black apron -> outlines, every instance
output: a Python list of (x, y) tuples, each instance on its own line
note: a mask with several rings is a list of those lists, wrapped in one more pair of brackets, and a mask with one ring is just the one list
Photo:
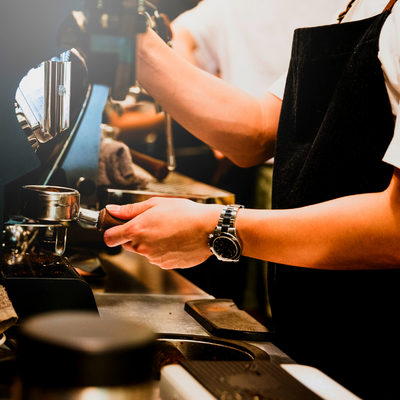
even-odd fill
[[(281, 209), (301, 207), (348, 195), (381, 191), (387, 188), (393, 174), (393, 167), (381, 161), (393, 136), (394, 122), (378, 55), (378, 48), (380, 31), (390, 11), (386, 11), (378, 16), (350, 23), (295, 30), (291, 61), (283, 100), (276, 147), (272, 195), (272, 208)], [(400, 270), (372, 271), (339, 271), (315, 270), (291, 266), (271, 265), (268, 277), (271, 306), (279, 346), (297, 362), (317, 367), (355, 393), (364, 398), (394, 398), (390, 388), (397, 384), (398, 364), (386, 369), (385, 363), (395, 360), (399, 355), (400, 334), (398, 327), (400, 304)]]

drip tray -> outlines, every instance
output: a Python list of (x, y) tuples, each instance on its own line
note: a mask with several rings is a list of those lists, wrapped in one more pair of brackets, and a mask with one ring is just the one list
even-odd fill
[(157, 344), (155, 368), (157, 373), (165, 366), (175, 364), (179, 364), (188, 361), (248, 361), (259, 360), (270, 361), (269, 355), (264, 351), (253, 345), (243, 342), (212, 337), (206, 337), (186, 335), (179, 335), (171, 334), (169, 335), (163, 335), (158, 338)]
[(185, 369), (203, 386), (217, 399), (229, 399), (252, 400), (256, 399), (291, 400), (322, 400), (322, 398), (310, 390), (279, 366), (267, 361), (235, 362), (222, 362), (213, 363), (207, 362), (189, 361), (182, 364)]

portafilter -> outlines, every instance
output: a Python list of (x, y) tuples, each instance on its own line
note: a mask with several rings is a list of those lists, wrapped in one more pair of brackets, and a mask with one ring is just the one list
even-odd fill
[(105, 208), (99, 211), (90, 210), (80, 207), (80, 194), (77, 190), (69, 188), (57, 186), (39, 185), (24, 185), (21, 190), (21, 213), (23, 217), (41, 221), (60, 222), (64, 222), (76, 220), (103, 231), (113, 226), (122, 225), (128, 221), (119, 219), (111, 215)]

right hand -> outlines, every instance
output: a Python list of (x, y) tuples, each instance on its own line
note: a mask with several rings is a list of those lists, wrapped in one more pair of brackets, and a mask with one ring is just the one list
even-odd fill
[(104, 242), (111, 247), (120, 245), (127, 250), (135, 252), (146, 257), (150, 263), (155, 264), (164, 269), (185, 268), (197, 265), (205, 261), (212, 254), (208, 245), (208, 235), (213, 232), (222, 209), (223, 205), (207, 205), (194, 202), (186, 199), (154, 197), (143, 202), (120, 206), (110, 205), (106, 207), (109, 212), (116, 217), (130, 221), (123, 225), (113, 227), (104, 232)]

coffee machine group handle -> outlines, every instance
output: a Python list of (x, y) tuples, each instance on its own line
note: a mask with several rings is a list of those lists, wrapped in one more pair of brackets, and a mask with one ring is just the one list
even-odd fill
[(104, 231), (114, 226), (121, 225), (128, 221), (117, 218), (113, 216), (108, 212), (106, 207), (99, 211), (95, 211), (81, 208), (78, 215), (77, 220), (90, 226), (96, 227), (99, 231)]
[(126, 224), (127, 220), (120, 219), (111, 215), (105, 207), (104, 209), (103, 209), (99, 212), (99, 216), (97, 224), (97, 228), (101, 231), (104, 231), (114, 226)]
[(140, 153), (134, 150), (130, 149), (131, 156), (133, 162), (144, 169), (152, 175), (159, 181), (164, 180), (170, 172), (166, 163), (163, 161), (156, 159), (145, 154)]

